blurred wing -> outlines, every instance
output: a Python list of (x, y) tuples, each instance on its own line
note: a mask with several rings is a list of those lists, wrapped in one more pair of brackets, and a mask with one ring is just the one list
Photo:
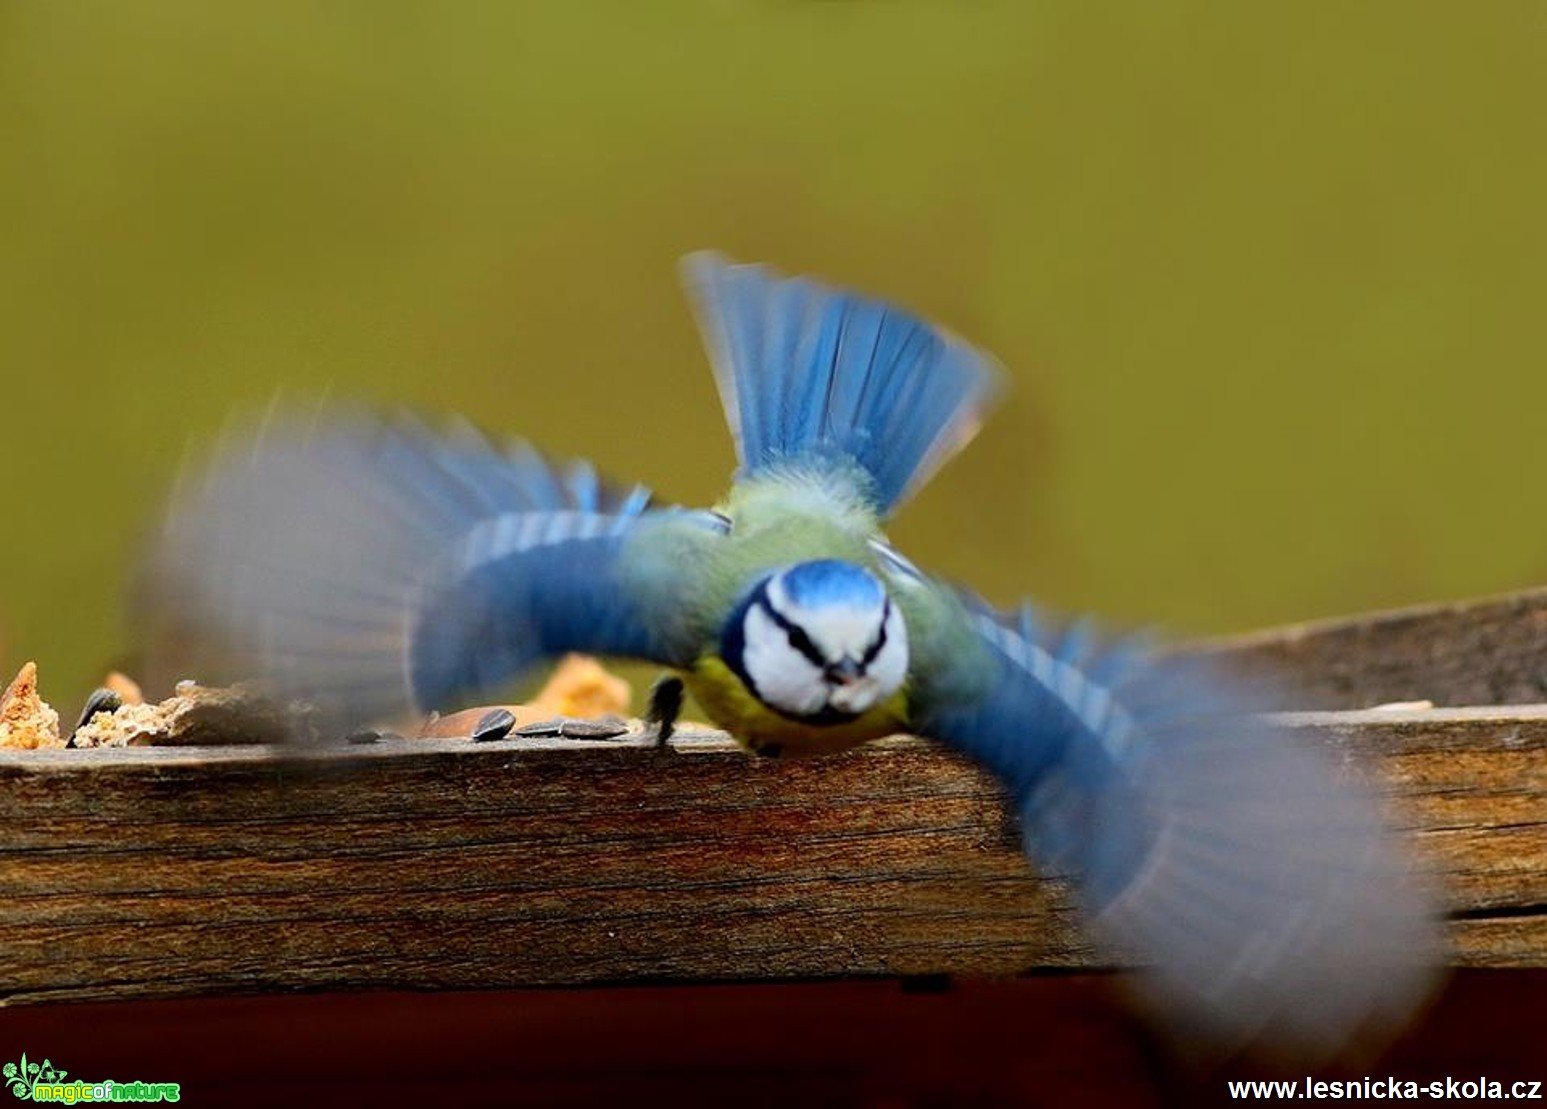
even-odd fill
[(561, 468), (522, 444), (501, 451), (464, 426), (440, 436), (413, 422), (336, 414), (317, 429), (289, 416), (270, 421), (261, 435), (224, 451), (200, 489), (178, 499), (153, 562), (148, 599), (153, 608), (173, 611), (194, 642), (182, 646), (193, 662), (222, 655), (239, 676), (260, 678), (282, 695), (312, 700), (329, 721), (347, 727), (444, 706), (491, 691), (545, 659), (570, 651), (627, 656), (678, 666), (695, 653), (681, 619), (672, 616), (693, 579), (684, 560), (644, 557), (649, 574), (625, 567), (625, 550), (718, 534), (722, 525), (707, 513), (650, 509), (646, 489), (608, 490), (585, 462)]
[(1028, 609), (1013, 618), (981, 609), (972, 613), (990, 670), (989, 692), (972, 703), (925, 711), (918, 731), (971, 755), (1006, 782), (1021, 817), (1027, 852), (1050, 870), (1069, 877), (1100, 933), (1125, 955), (1150, 969), (1143, 980), (1183, 1038), (1230, 1049), (1257, 1044), (1307, 1057), (1327, 1056), (1361, 1037), (1391, 1034), (1425, 993), (1436, 948), (1431, 909), (1387, 843), (1374, 800), (1334, 781), (1327, 761), (1254, 713), (1240, 692), (1196, 662), (1153, 658), (1136, 646), (1102, 651), (1085, 631), (1051, 635)]

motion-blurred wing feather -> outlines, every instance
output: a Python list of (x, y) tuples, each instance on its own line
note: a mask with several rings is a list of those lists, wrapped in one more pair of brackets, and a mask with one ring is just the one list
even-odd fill
[(918, 730), (974, 757), (1006, 782), (1020, 816), (1029, 855), (1052, 871), (1072, 878), (1080, 900), (1107, 941), (1149, 970), (1144, 980), (1184, 1038), (1232, 1048), (1256, 1043), (1315, 1057), (1395, 1028), (1425, 991), (1436, 946), (1432, 911), (1386, 840), (1374, 800), (1335, 780), (1327, 760), (1270, 724), (1233, 685), (1194, 661), (1156, 659), (1136, 644), (1102, 651), (1084, 629), (1055, 636), (1028, 609), (1013, 616), (973, 611), (990, 679), (987, 693), (966, 703), (923, 706)]
[(625, 566), (627, 550), (648, 551), (654, 539), (713, 537), (723, 526), (707, 513), (650, 509), (646, 489), (608, 489), (585, 462), (559, 468), (522, 443), (501, 451), (465, 426), (440, 435), (406, 419), (387, 423), (362, 414), (334, 415), (316, 429), (289, 415), (271, 421), (261, 435), (224, 451), (202, 487), (175, 503), (151, 575), (152, 609), (175, 608), (194, 642), (181, 644), (189, 666), (221, 654), (238, 676), (261, 678), (283, 695), (310, 700), (337, 724), (359, 724), (419, 709), (442, 708), (496, 688), (545, 659), (570, 651), (629, 656), (679, 666), (695, 652), (680, 619), (668, 619), (692, 584), (691, 567), (681, 560), (644, 557), (648, 575)]

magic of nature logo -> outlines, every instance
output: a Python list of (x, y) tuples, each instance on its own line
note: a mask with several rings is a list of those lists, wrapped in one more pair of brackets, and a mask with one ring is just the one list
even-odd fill
[(6, 1063), (0, 1071), (4, 1081), (16, 1098), (38, 1102), (67, 1104), (117, 1102), (122, 1103), (180, 1101), (180, 1083), (106, 1080), (90, 1082), (80, 1080), (66, 1081), (69, 1072), (55, 1066), (46, 1058), (41, 1062), (30, 1062), (24, 1052), (19, 1063)]

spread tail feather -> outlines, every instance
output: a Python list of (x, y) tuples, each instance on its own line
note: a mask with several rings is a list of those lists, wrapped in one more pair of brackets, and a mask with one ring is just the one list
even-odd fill
[(801, 277), (785, 278), (762, 266), (733, 264), (718, 254), (702, 252), (684, 259), (685, 280), (695, 304), (745, 476), (788, 461), (851, 460), (867, 474), (871, 487), (864, 491), (882, 515), (888, 515), (914, 494), (946, 460), (972, 439), (999, 390), (1001, 375), (997, 363), (958, 338), (898, 308)]

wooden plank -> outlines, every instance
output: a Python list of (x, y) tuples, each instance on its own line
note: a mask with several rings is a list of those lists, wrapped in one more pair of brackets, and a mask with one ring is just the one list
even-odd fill
[[(1029, 875), (995, 785), (963, 760), (915, 740), (893, 739), (838, 758), (799, 762), (750, 760), (719, 735), (695, 735), (663, 755), (636, 739), (621, 743), (404, 741), (311, 755), (258, 747), (0, 753), (0, 998), (7, 1002), (350, 987), (455, 988), (617, 982), (1022, 973), (1033, 969), (1101, 966), (1058, 884)], [(1547, 706), (1514, 709), (1296, 714), (1286, 721), (1338, 751), (1351, 773), (1372, 773), (1391, 796), (1402, 827), (1439, 871), (1458, 916), (1453, 932), (1460, 962), (1498, 967), (1547, 964)]]
[(1426, 700), (1452, 706), (1542, 703), (1547, 700), (1547, 588), (1477, 600), (1419, 606), (1346, 618), (1310, 622), (1210, 641), (1184, 649), (1221, 658), (1247, 671), (1291, 678), (1294, 707), (1308, 709), (1357, 709), (1390, 702)]

